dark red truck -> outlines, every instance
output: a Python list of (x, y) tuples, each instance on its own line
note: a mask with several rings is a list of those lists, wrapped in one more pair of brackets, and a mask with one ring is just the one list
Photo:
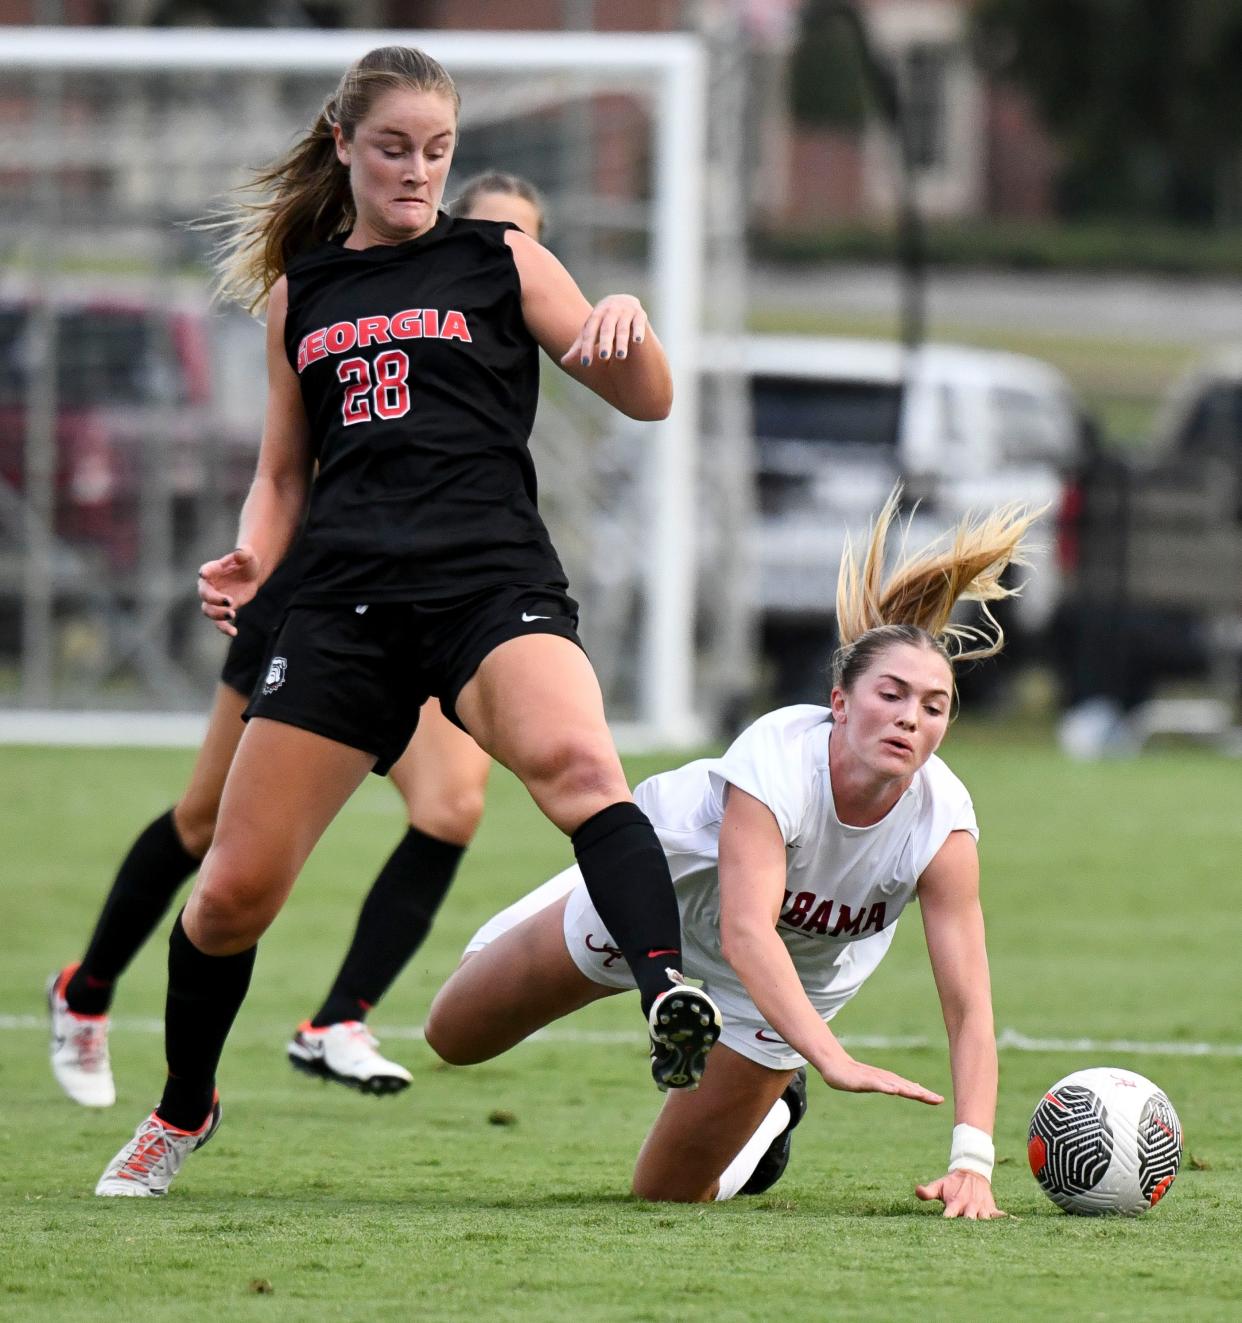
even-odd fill
[[(141, 568), (144, 529), (163, 521), (170, 527), (173, 556), (178, 556), (201, 530), (207, 511), (225, 505), (233, 518), (246, 487), (258, 442), (257, 430), (223, 424), (214, 396), (212, 315), (205, 304), (160, 305), (114, 295), (76, 298), (60, 295), (55, 306), (55, 376), (54, 531), (58, 560), (122, 576)], [(25, 501), (31, 396), (38, 379), (39, 336), (32, 303), (26, 298), (0, 296), (0, 475), (9, 516)], [(5, 539), (13, 546), (14, 530)]]

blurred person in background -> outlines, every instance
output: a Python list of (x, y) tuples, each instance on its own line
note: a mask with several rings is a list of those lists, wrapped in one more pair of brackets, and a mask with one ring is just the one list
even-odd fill
[[(1137, 493), (1162, 480), (1160, 471), (1107, 448), (1093, 430), (1084, 445), (1083, 461), (1065, 489), (1058, 521), (1058, 554), (1066, 586), (1050, 629), (1050, 652), (1061, 711), (1057, 731), (1059, 746), (1067, 756), (1083, 761), (1134, 756), (1141, 751), (1145, 737), (1141, 712), (1165, 680), (1203, 677), (1211, 666), (1205, 614), (1191, 607), (1154, 602), (1135, 590), (1147, 569), (1132, 543), (1139, 520), (1151, 525), (1150, 516), (1135, 509)], [(1184, 473), (1193, 470), (1183, 456), (1173, 463)]]
[[(958, 526), (954, 533), (884, 572), (884, 546), (898, 503), (894, 492), (876, 521), (861, 565), (847, 545), (836, 596), (841, 645), (834, 655), (830, 706), (802, 705), (770, 712), (744, 731), (721, 758), (700, 760), (642, 782), (635, 792), (668, 853), (682, 914), (686, 972), (701, 979), (723, 1011), (724, 1029), (696, 1092), (670, 1095), (639, 1153), (632, 1188), (644, 1200), (709, 1201), (765, 1191), (784, 1173), (794, 1129), (805, 1114), (808, 1062), (834, 1090), (886, 1093), (934, 1105), (941, 1096), (899, 1075), (852, 1059), (827, 1026), (882, 961), (903, 908), (917, 897), (948, 1036), (956, 1122), (946, 1174), (916, 1189), (919, 1198), (943, 1202), (945, 1217), (1001, 1217), (990, 1187), (998, 1071), (979, 879), (976, 820), (969, 792), (937, 755), (955, 700), (954, 664), (999, 653), (1004, 635), (988, 611), (981, 629), (949, 623), (955, 602), (964, 597), (986, 603), (1012, 595), (1000, 579), (1037, 514), (1011, 507)], [(426, 1040), (446, 1061), (462, 1065), (491, 1059), (564, 1014), (635, 985), (576, 868), (570, 868), (485, 924), (430, 1008)]]

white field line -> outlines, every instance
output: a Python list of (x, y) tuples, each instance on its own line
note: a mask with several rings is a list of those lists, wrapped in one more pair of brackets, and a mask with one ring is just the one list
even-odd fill
[[(1036, 1038), (1006, 1026), (997, 1037), (998, 1049), (1028, 1053), (1121, 1054), (1147, 1056), (1242, 1058), (1242, 1044), (1118, 1039), (1070, 1038)], [(557, 1044), (590, 1045), (638, 1045), (645, 1041), (641, 1033), (621, 1030), (581, 1030), (569, 1026), (540, 1030), (529, 1040)], [(842, 1035), (839, 1040), (848, 1048), (871, 1050), (919, 1049), (940, 1046), (939, 1041), (920, 1036)], [(47, 1031), (46, 1016), (0, 1014), (0, 1031)], [(119, 1017), (112, 1022), (114, 1030), (155, 1035), (163, 1032), (162, 1020)], [(423, 1026), (374, 1025), (381, 1039), (422, 1040)], [(291, 1023), (264, 1029), (266, 1037), (278, 1038), (291, 1032)]]
[[(201, 712), (57, 711), (0, 708), (0, 745), (23, 745), (80, 748), (150, 748), (197, 749), (203, 741), (208, 720)], [(674, 750), (683, 746), (658, 728), (640, 722), (613, 722), (609, 726), (619, 751), (638, 754)], [(689, 729), (687, 748), (700, 748), (709, 741), (699, 729)]]

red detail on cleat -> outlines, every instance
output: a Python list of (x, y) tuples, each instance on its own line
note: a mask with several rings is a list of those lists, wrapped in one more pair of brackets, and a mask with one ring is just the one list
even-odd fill
[(1170, 1175), (1162, 1180), (1156, 1187), (1151, 1195), (1150, 1204), (1153, 1208), (1158, 1203), (1168, 1190), (1174, 1180), (1174, 1176)]
[[(159, 1115), (157, 1110), (152, 1112), (152, 1118), (165, 1130), (173, 1134), (185, 1137), (189, 1137), (203, 1134), (209, 1129), (213, 1119), (216, 1107), (220, 1100), (219, 1089), (214, 1089), (213, 1094), (213, 1103), (203, 1123), (194, 1130), (187, 1130), (176, 1126)], [(170, 1077), (177, 1078), (170, 1072), (169, 1072)]]
[(1028, 1143), (1028, 1160), (1032, 1172), (1037, 1178), (1045, 1166), (1047, 1158), (1047, 1151), (1045, 1141), (1039, 1136), (1033, 1136)]
[[(127, 1163), (116, 1174), (124, 1179), (135, 1180), (149, 1175), (151, 1167), (166, 1154), (166, 1139), (161, 1135), (153, 1135), (139, 1145)], [(175, 1133), (187, 1133), (176, 1130), (161, 1119), (156, 1117), (162, 1126)]]
[[(76, 1011), (69, 1005), (66, 995), (67, 986), (80, 967), (80, 962), (75, 962), (63, 968), (54, 985), (53, 992), (64, 1004), (67, 1011), (75, 1020), (94, 1022), (107, 1021), (109, 1017), (108, 1013), (94, 1014), (89, 1014)], [(87, 976), (88, 983), (94, 984), (96, 981)]]
[(646, 958), (653, 959), (662, 956), (681, 954), (678, 948), (662, 948), (660, 949), (651, 949), (646, 954)]
[(81, 962), (73, 962), (62, 969), (54, 985), (54, 990), (57, 996), (64, 998), (64, 993), (68, 983), (79, 968)]

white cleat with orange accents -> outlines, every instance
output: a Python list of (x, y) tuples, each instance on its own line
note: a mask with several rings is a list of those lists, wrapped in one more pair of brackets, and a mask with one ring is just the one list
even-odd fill
[(378, 1050), (378, 1041), (361, 1021), (351, 1020), (315, 1029), (308, 1020), (302, 1023), (287, 1047), (288, 1060), (299, 1071), (343, 1084), (366, 1094), (383, 1095), (399, 1092), (411, 1084), (413, 1077), (406, 1068), (383, 1057)]
[(67, 1096), (80, 1105), (93, 1108), (104, 1108), (114, 1105), (116, 1094), (108, 1048), (109, 1015), (82, 1015), (70, 1010), (64, 995), (65, 986), (76, 969), (76, 965), (66, 967), (51, 977), (47, 986), (47, 996), (51, 1025), (50, 1059), (54, 1077)]
[(219, 1126), (221, 1115), (220, 1101), (217, 1093), (210, 1113), (202, 1125), (194, 1131), (186, 1131), (172, 1126), (153, 1113), (139, 1125), (133, 1138), (110, 1162), (95, 1187), (95, 1195), (103, 1197), (156, 1197), (165, 1195), (188, 1155), (208, 1142)]

